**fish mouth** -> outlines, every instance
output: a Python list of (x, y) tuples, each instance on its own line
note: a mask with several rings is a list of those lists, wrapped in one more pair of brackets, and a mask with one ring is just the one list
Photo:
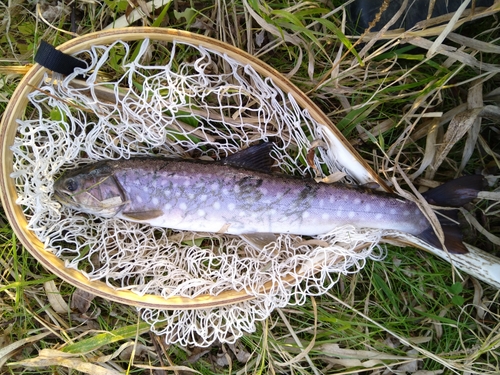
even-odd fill
[(67, 207), (72, 207), (77, 206), (76, 202), (72, 199), (71, 198), (68, 194), (55, 190), (53, 194), (54, 199), (58, 202)]

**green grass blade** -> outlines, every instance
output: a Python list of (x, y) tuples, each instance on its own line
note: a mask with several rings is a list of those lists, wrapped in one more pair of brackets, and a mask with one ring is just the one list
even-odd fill
[(81, 354), (88, 353), (115, 342), (123, 340), (133, 339), (138, 335), (148, 332), (150, 329), (150, 324), (142, 322), (137, 324), (119, 328), (113, 331), (97, 334), (97, 335), (66, 346), (61, 350), (70, 353), (77, 353)]

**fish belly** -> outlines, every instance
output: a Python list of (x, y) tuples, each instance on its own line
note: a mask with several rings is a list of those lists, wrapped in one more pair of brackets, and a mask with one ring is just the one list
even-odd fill
[(128, 202), (119, 216), (129, 220), (139, 212), (143, 218), (151, 214), (151, 218), (135, 220), (155, 226), (184, 230), (235, 234), (254, 233), (287, 233), (301, 235), (315, 235), (327, 233), (340, 226), (349, 224), (354, 226), (398, 230), (417, 235), (429, 226), (428, 221), (415, 204), (387, 194), (380, 194), (364, 189), (356, 189), (341, 185), (317, 183), (313, 180), (249, 171), (229, 166), (201, 164), (186, 162), (169, 162), (167, 167), (130, 168), (123, 171), (117, 170), (114, 175), (127, 196)]

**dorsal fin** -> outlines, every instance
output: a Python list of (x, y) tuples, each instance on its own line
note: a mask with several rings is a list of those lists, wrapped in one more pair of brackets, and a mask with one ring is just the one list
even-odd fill
[(269, 155), (273, 147), (273, 142), (266, 142), (258, 145), (252, 146), (240, 151), (221, 160), (220, 163), (226, 165), (258, 171), (269, 173), (271, 172), (271, 168), (274, 163), (274, 159)]

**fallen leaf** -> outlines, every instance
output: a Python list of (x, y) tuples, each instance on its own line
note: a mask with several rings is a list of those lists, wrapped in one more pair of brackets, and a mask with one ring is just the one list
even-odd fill
[(51, 332), (45, 332), (37, 335), (31, 336), (26, 338), (12, 343), (4, 347), (0, 348), (0, 369), (4, 365), (7, 360), (15, 353), (15, 351), (27, 344), (33, 342), (35, 342), (51, 334)]
[(211, 348), (197, 347), (191, 351), (191, 355), (187, 358), (186, 362), (189, 363), (194, 363), (198, 361), (202, 356), (210, 352)]
[(482, 108), (474, 108), (457, 114), (451, 121), (442, 143), (436, 153), (436, 157), (432, 165), (432, 170), (436, 170), (442, 163), (451, 149), (467, 132), (472, 126), (478, 117), (479, 114), (482, 110)]
[(85, 314), (88, 310), (90, 307), (92, 301), (95, 297), (94, 295), (85, 291), (81, 289), (76, 289), (72, 296), (71, 307), (71, 309), (77, 309), (80, 313)]
[(247, 363), (250, 358), (251, 358), (251, 354), (247, 351), (245, 349), (243, 345), (238, 341), (237, 343), (233, 344), (228, 344), (228, 346), (235, 356), (239, 363)]
[(61, 314), (65, 314), (69, 312), (69, 308), (66, 302), (62, 297), (58, 289), (53, 280), (46, 282), (43, 285), (50, 305), (55, 312)]
[(44, 349), (39, 352), (39, 357), (29, 359), (22, 361), (8, 364), (9, 366), (38, 367), (60, 366), (82, 372), (86, 374), (97, 375), (121, 375), (120, 372), (87, 362), (83, 360), (76, 354), (62, 352), (57, 350), (48, 349)]

